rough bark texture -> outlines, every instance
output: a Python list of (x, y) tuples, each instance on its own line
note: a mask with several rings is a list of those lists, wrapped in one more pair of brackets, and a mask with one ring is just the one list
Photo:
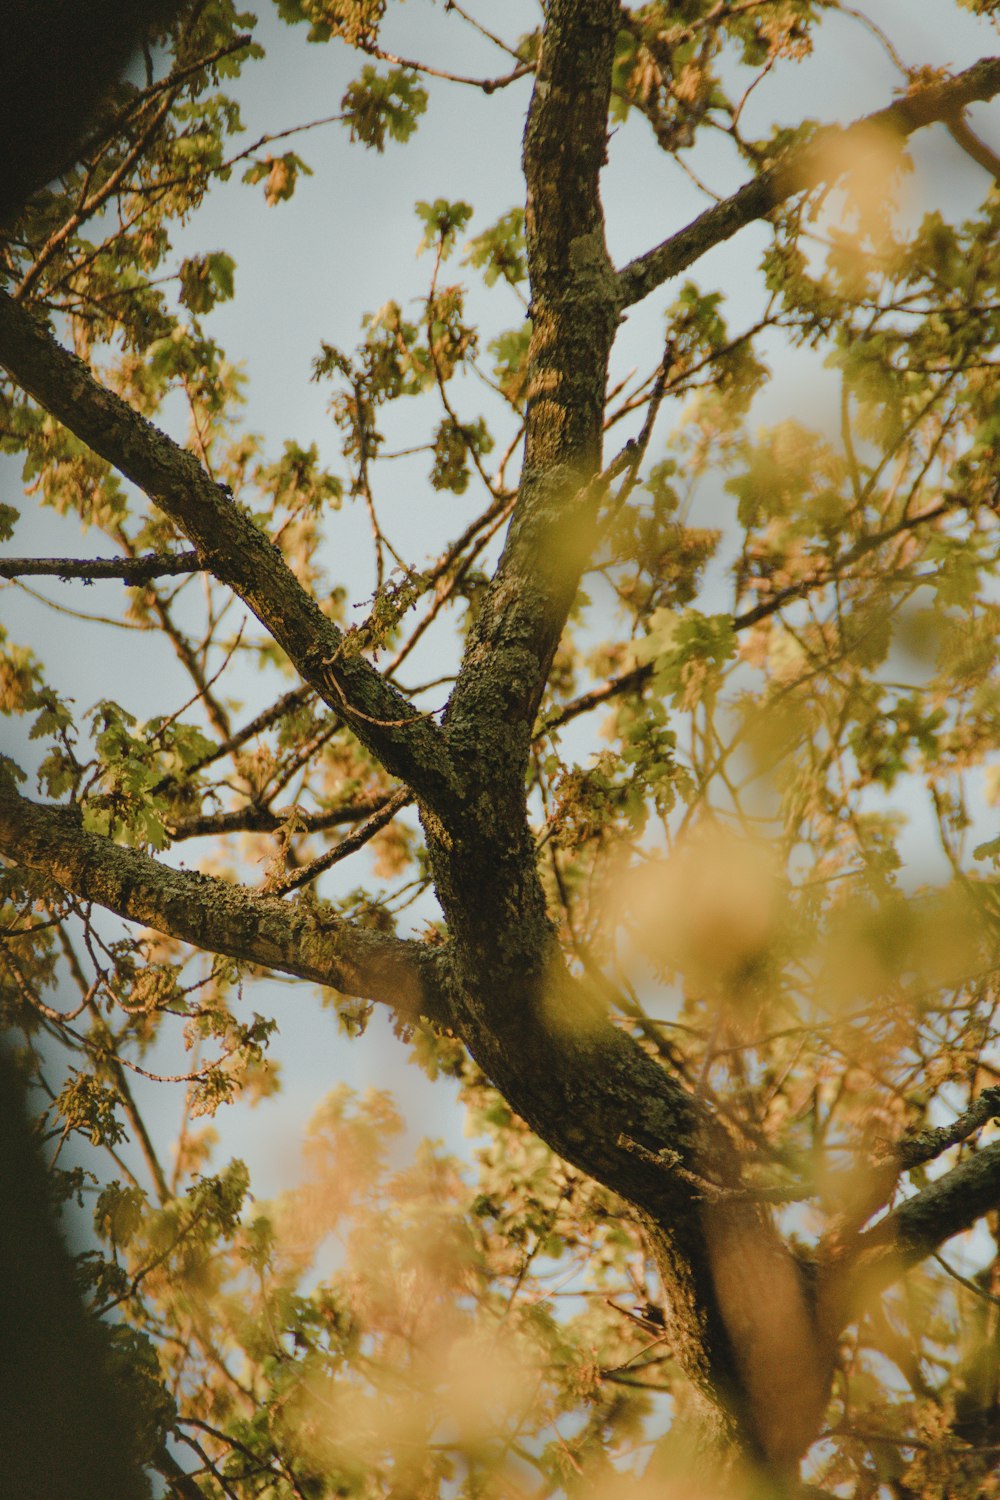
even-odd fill
[(37, 805), (19, 795), (0, 765), (0, 848), (17, 853), (18, 863), (43, 874), (82, 899), (204, 949), (380, 1001), (410, 1020), (422, 1015), (443, 1025), (450, 1019), (434, 974), (433, 950), (417, 942), (407, 943), (356, 927), (306, 905), (292, 904), (198, 872), (177, 870), (84, 829), (71, 809)]
[[(740, 1192), (737, 1152), (707, 1107), (608, 1017), (597, 994), (567, 969), (550, 923), (527, 815), (525, 780), (536, 710), (591, 545), (600, 499), (601, 438), (608, 359), (622, 310), (716, 242), (818, 178), (819, 148), (778, 167), (619, 274), (608, 260), (598, 183), (605, 154), (612, 57), (619, 20), (618, 0), (551, 0), (524, 143), (533, 336), (523, 478), (505, 549), (471, 635), (443, 727), (417, 713), (320, 611), (261, 532), (187, 453), (107, 391), (16, 303), (0, 295), (0, 359), (26, 391), (147, 493), (195, 547), (201, 564), (240, 595), (287, 653), (297, 669), (419, 801), (435, 883), (451, 936), (440, 948), (382, 937), (293, 904), (172, 868), (85, 832), (67, 813), (30, 804), (7, 781), (0, 796), (0, 849), (78, 896), (207, 949), (319, 981), (453, 1028), (509, 1103), (558, 1153), (633, 1204), (649, 1235), (663, 1277), (671, 1347), (702, 1395), (700, 1443), (760, 1465), (780, 1484), (817, 1433), (830, 1379), (835, 1335), (854, 1307), (852, 1267), (886, 1280), (996, 1201), (1000, 1147), (992, 1147), (901, 1206), (818, 1273), (805, 1270), (776, 1234), (767, 1210)], [(993, 61), (872, 118), (902, 134), (1000, 89), (1000, 62)]]
[(134, 558), (81, 560), (73, 558), (0, 558), (0, 578), (12, 579), (23, 576), (55, 576), (63, 580), (74, 578), (86, 580), (122, 579), (126, 584), (138, 586), (154, 578), (188, 573), (200, 570), (201, 565), (196, 553), (190, 552), (175, 554), (150, 554)]

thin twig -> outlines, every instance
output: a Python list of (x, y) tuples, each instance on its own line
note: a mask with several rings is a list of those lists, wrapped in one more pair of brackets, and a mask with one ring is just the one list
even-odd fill
[(295, 813), (297, 829), (305, 833), (319, 833), (346, 824), (358, 823), (384, 808), (393, 794), (388, 792), (380, 792), (323, 812), (302, 812), (289, 808), (278, 810), (250, 803), (244, 807), (217, 814), (202, 814), (178, 820), (167, 827), (173, 842), (194, 838), (247, 832), (254, 833), (270, 833), (282, 828)]
[(269, 894), (281, 896), (304, 886), (321, 874), (362, 847), (395, 817), (396, 813), (413, 800), (413, 795), (408, 788), (401, 788), (388, 802), (354, 832), (346, 837), (325, 853), (295, 872), (292, 876), (269, 887)]

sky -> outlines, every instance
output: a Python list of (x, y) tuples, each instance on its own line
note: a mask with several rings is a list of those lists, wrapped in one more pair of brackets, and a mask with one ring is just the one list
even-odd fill
[[(353, 145), (339, 123), (309, 131), (274, 149), (298, 151), (312, 169), (290, 202), (267, 208), (261, 189), (233, 180), (212, 190), (202, 208), (173, 237), (177, 257), (224, 249), (236, 258), (236, 298), (207, 317), (208, 330), (248, 374), (245, 427), (263, 434), (269, 456), (277, 457), (286, 439), (317, 446), (331, 470), (342, 472), (337, 431), (327, 411), (329, 390), (309, 380), (321, 339), (350, 350), (360, 337), (360, 318), (393, 297), (404, 306), (425, 294), (432, 264), (414, 253), (423, 232), (411, 207), (419, 199), (464, 199), (476, 210), (469, 232), (477, 234), (524, 197), (518, 159), (530, 78), (492, 95), (432, 78), (428, 111), (408, 145), (389, 143), (383, 156)], [(249, 1160), (257, 1194), (273, 1194), (297, 1173), (297, 1144), (308, 1114), (334, 1081), (397, 1090), (414, 1140), (428, 1133), (466, 1150), (449, 1087), (418, 1075), (380, 1017), (362, 1040), (348, 1044), (308, 984), (275, 981), (247, 986), (246, 1007), (276, 1015), (281, 1032), (273, 1048), (290, 1086), (278, 1100), (220, 1111), (218, 1163), (235, 1153)], [(79, 626), (13, 587), (0, 589), (0, 623), (49, 663), (51, 680), (83, 705), (111, 696), (142, 718), (176, 706), (182, 692), (169, 650), (143, 633)], [(902, 79), (882, 47), (863, 29), (833, 15), (823, 23), (814, 56), (765, 80), (747, 105), (745, 128), (763, 133), (772, 120), (844, 122), (887, 104)], [(248, 66), (235, 89), (247, 130), (245, 141), (337, 112), (344, 89), (360, 69), (357, 57), (339, 44), (308, 45), (304, 28), (287, 28), (261, 3), (266, 62)], [(611, 256), (620, 265), (689, 222), (710, 200), (658, 149), (642, 119), (633, 116), (613, 132), (602, 188)], [(997, 49), (995, 27), (938, 0), (859, 0), (859, 7), (891, 35), (906, 63), (960, 68)], [(396, 463), (383, 497), (386, 528), (401, 551), (418, 565), (465, 524), (475, 500), (429, 490), (425, 457)], [(508, 69), (502, 54), (471, 36), (431, 0), (390, 5), (382, 46), (466, 74), (494, 75)], [(951, 216), (973, 210), (989, 184), (937, 126), (914, 139), (915, 173), (902, 184), (902, 212), (913, 221), (934, 206)], [(771, 343), (772, 379), (754, 409), (754, 421), (764, 425), (792, 416), (807, 426), (836, 431), (837, 387), (817, 356)], [(753, 225), (706, 256), (692, 273), (703, 290), (722, 289), (731, 330), (751, 322), (758, 311), (755, 271), (769, 231)], [(339, 512), (324, 558), (331, 579), (350, 583), (352, 605), (362, 606), (374, 587), (366, 518), (360, 506)], [(29, 502), (9, 550), (19, 554), (106, 553), (99, 539)], [(630, 312), (616, 348), (613, 378), (656, 363), (663, 335), (663, 310), (678, 290), (671, 286)], [(693, 172), (721, 196), (740, 186), (745, 174), (728, 142), (716, 136), (690, 155)], [(470, 293), (469, 312), (485, 326), (482, 341), (521, 320), (517, 298), (503, 285)], [(118, 612), (121, 585), (83, 587), (42, 580), (37, 593), (91, 614)], [(473, 11), (512, 40), (535, 24), (534, 0), (482, 0)], [(164, 1132), (180, 1117), (182, 1087), (154, 1085), (140, 1091)], [(422, 409), (416, 401), (388, 424), (391, 443), (402, 447), (427, 439)], [(696, 525), (720, 524), (732, 511), (721, 480), (699, 492)], [(498, 416), (484, 388), (466, 379), (455, 396), (463, 417)], [(18, 504), (19, 466), (9, 459), (0, 466), (0, 500)], [(1000, 141), (997, 105), (972, 112), (973, 127)], [(433, 675), (445, 646), (430, 640), (413, 676)], [(10, 751), (25, 748), (20, 724), (0, 725)], [(448, 279), (473, 282), (456, 258), (449, 262)], [(255, 711), (249, 677), (244, 716)]]

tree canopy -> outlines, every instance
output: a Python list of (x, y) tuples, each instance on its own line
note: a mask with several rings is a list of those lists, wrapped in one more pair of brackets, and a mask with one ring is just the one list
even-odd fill
[[(1000, 989), (1000, 684), (999, 158), (988, 143), (1000, 58), (916, 57), (905, 13), (869, 0), (542, 0), (519, 30), (500, 7), (446, 0), (282, 0), (261, 20), (226, 0), (188, 0), (153, 15), (138, 62), (16, 178), (0, 250), (0, 447), (23, 467), (25, 502), (62, 517), (65, 556), (24, 556), (25, 505), (0, 504), (7, 623), (0, 639), (0, 704), (20, 721), (0, 762), (0, 1013), (35, 1106), (55, 1197), (94, 1226), (75, 1263), (78, 1288), (150, 1493), (237, 1500), (332, 1497), (985, 1496), (1000, 1494)], [(348, 348), (308, 309), (312, 369), (330, 412), (322, 433), (256, 436), (241, 419), (246, 380), (212, 328), (217, 308), (240, 295), (240, 263), (198, 225), (222, 188), (253, 196), (262, 240), (321, 175), (329, 131), (374, 161), (403, 152), (445, 92), (458, 93), (488, 173), (494, 129), (522, 131), (523, 196), (490, 221), (446, 195), (399, 201), (395, 237), (423, 257), (419, 298), (389, 287), (375, 312), (334, 288), (361, 331)], [(469, 1152), (429, 1142), (400, 1166), (398, 1102), (338, 1085), (314, 1112), (303, 1179), (267, 1202), (206, 1121), (285, 1088), (266, 975), (301, 980), (302, 1025), (332, 1005), (344, 1046), (384, 1007), (413, 1064), (466, 1109)], [(248, 145), (240, 92), (284, 23), (299, 41), (352, 49), (352, 78), (322, 120), (287, 118)], [(896, 71), (879, 107), (836, 122), (818, 96), (790, 124), (772, 91), (828, 46), (836, 26)], [(601, 195), (641, 143), (654, 146), (690, 217), (635, 176), (629, 222), (643, 248), (616, 265)], [(772, 369), (826, 369), (810, 401), (761, 427)], [(59, 612), (48, 663), (11, 608), (38, 587)], [(963, 18), (987, 48), (997, 0), (941, 0), (940, 35)], [(402, 53), (396, 26), (423, 9), (452, 50)], [(717, 285), (711, 251), (754, 234), (739, 277)], [(142, 679), (107, 653), (108, 633), (141, 632)], [(362, 191), (331, 219), (376, 243)], [(185, 1093), (180, 1128), (170, 1131), (147, 1083)], [(622, 369), (617, 348), (643, 318), (642, 364)], [(73, 674), (85, 653), (102, 694), (83, 702)], [(947, 178), (973, 185), (958, 211)]]

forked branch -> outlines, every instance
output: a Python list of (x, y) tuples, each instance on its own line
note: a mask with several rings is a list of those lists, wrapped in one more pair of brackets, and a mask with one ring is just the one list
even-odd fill
[(820, 1281), (820, 1320), (833, 1336), (856, 1316), (865, 1303), (898, 1280), (905, 1271), (934, 1253), (951, 1238), (969, 1229), (1000, 1202), (1000, 1142), (994, 1142), (977, 1152), (966, 1156), (957, 1165), (902, 1202), (836, 1254)]
[(84, 363), (57, 343), (48, 331), (7, 295), (0, 292), (0, 362), (24, 390), (87, 445), (139, 487), (191, 540), (202, 564), (243, 599), (307, 681), (340, 714), (379, 762), (433, 806), (442, 807), (457, 790), (454, 771), (441, 730), (428, 716), (417, 711), (397, 688), (388, 682), (323, 613), (316, 601), (304, 590), (282, 556), (225, 489), (214, 482), (195, 458), (95, 379)]

